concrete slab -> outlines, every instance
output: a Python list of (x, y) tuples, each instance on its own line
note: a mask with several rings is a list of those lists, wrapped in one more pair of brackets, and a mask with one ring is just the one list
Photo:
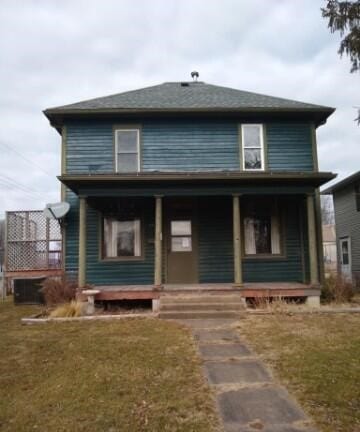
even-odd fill
[(302, 426), (283, 425), (265, 426), (261, 426), (261, 422), (255, 422), (249, 426), (240, 426), (237, 424), (225, 424), (224, 428), (225, 432), (280, 432), (317, 432), (317, 430), (313, 428), (301, 427)]
[(236, 331), (232, 330), (224, 329), (220, 329), (210, 330), (201, 329), (193, 331), (195, 339), (201, 342), (208, 341), (213, 341), (234, 342), (239, 341), (239, 337)]
[(242, 426), (245, 432), (244, 426), (249, 427), (249, 423), (254, 422), (255, 420), (259, 421), (271, 431), (281, 431), (280, 427), (287, 432), (296, 432), (292, 423), (307, 420), (301, 409), (290, 399), (288, 394), (284, 389), (276, 387), (263, 387), (261, 388), (245, 388), (235, 391), (231, 391), (219, 394), (217, 398), (221, 415), (228, 431), (232, 430), (231, 427), (237, 425), (238, 429), (232, 429), (242, 431), (238, 428)]
[(219, 318), (217, 319), (180, 319), (176, 320), (176, 321), (195, 329), (212, 329), (216, 328), (227, 327), (237, 322), (239, 320), (231, 318), (230, 319), (224, 318)]
[(251, 383), (258, 383), (269, 382), (271, 379), (269, 372), (265, 369), (261, 362), (254, 360), (243, 360), (239, 361), (215, 362), (206, 362), (204, 365), (210, 382), (213, 384), (244, 383), (244, 384)]
[(207, 358), (216, 358), (221, 357), (223, 358), (234, 357), (248, 356), (252, 354), (249, 349), (244, 344), (238, 343), (224, 343), (222, 344), (213, 344), (199, 345), (199, 349), (202, 355)]

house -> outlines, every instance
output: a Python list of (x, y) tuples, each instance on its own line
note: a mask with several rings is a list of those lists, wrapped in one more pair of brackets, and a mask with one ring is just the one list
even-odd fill
[(324, 194), (332, 194), (334, 203), (336, 231), (336, 235), (338, 262), (338, 269), (344, 277), (351, 279), (358, 284), (360, 279), (360, 170), (352, 175), (333, 185), (322, 192)]
[(307, 297), (314, 305), (318, 303), (323, 272), (319, 187), (336, 176), (331, 173), (318, 171), (316, 131), (335, 109), (326, 107), (192, 81), (188, 82), (169, 82), (141, 89), (48, 109), (43, 112), (61, 136), (62, 146), (62, 197), (72, 205), (65, 224), (65, 271), (70, 276), (77, 277), (79, 286), (94, 285), (100, 292), (97, 299), (142, 298), (158, 299), (162, 292), (187, 290), (238, 290), (244, 298), (262, 295)]
[(323, 224), (322, 227), (323, 245), (324, 265), (325, 275), (329, 275), (335, 273), (337, 269), (337, 258), (336, 237), (335, 224)]

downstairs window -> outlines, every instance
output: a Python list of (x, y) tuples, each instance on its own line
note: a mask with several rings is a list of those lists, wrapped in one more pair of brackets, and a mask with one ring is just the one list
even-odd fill
[(141, 249), (141, 224), (140, 219), (136, 218), (129, 220), (119, 220), (115, 218), (104, 218), (103, 229), (103, 237), (104, 241), (103, 250), (103, 254), (104, 258), (134, 258), (141, 257), (142, 252)]
[(245, 206), (244, 217), (244, 221), (245, 255), (249, 256), (266, 255), (281, 255), (281, 234), (278, 208), (277, 204), (273, 203), (266, 204), (260, 203), (250, 203)]

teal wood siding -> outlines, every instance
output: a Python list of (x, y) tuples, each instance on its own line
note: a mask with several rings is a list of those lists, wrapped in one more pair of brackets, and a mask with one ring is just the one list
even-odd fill
[(268, 156), (268, 165), (270, 170), (299, 171), (313, 171), (312, 135), (311, 125), (307, 123), (268, 123), (266, 126), (267, 148)]
[(198, 259), (199, 271), (199, 282), (202, 283), (233, 282), (234, 278), (233, 249), (232, 218), (232, 197), (223, 198), (215, 197), (213, 198), (203, 198), (199, 199), (198, 219), (198, 245), (199, 255)]
[(217, 121), (207, 122), (188, 122), (143, 122), (142, 137), (142, 166), (144, 171), (156, 170), (161, 171), (208, 171), (231, 170), (239, 170), (239, 155), (238, 132), (237, 124)]
[[(240, 170), (238, 127), (241, 122), (216, 120), (206, 121), (173, 121), (145, 120), (137, 119), (130, 123), (141, 125), (141, 166), (143, 171), (203, 171)], [(94, 121), (73, 121), (67, 123), (67, 140), (66, 163), (68, 174), (101, 173), (114, 173), (114, 158), (113, 125), (121, 125), (120, 121)], [(302, 171), (309, 171), (313, 170), (311, 131), (311, 125), (307, 123), (280, 123), (274, 122), (265, 124), (266, 136), (266, 144), (269, 170)]]
[(146, 200), (143, 206), (144, 210), (142, 219), (144, 234), (142, 237), (142, 243), (144, 258), (139, 260), (122, 260), (108, 261), (99, 259), (101, 240), (99, 237), (101, 234), (100, 224), (101, 216), (99, 212), (91, 208), (88, 209), (87, 228), (87, 234), (88, 238), (87, 245), (87, 269), (86, 273), (87, 283), (97, 285), (127, 285), (150, 284), (154, 284), (154, 217), (155, 211), (152, 201)]
[[(198, 247), (199, 283), (210, 283), (233, 282), (233, 249), (232, 226), (232, 197), (204, 197), (198, 199)], [(153, 284), (154, 260), (154, 199), (143, 199), (143, 223), (144, 233), (143, 246), (145, 250), (144, 260), (128, 261), (105, 261), (100, 259), (100, 220), (98, 211), (88, 206), (87, 211), (87, 264), (86, 277), (87, 283), (97, 285), (116, 285)], [(306, 225), (304, 222), (303, 237), (301, 239), (300, 220), (301, 211), (305, 222), (305, 211), (303, 199), (290, 199), (284, 198), (281, 205), (285, 227), (285, 258), (258, 259), (243, 258), (243, 273), (245, 282), (304, 281), (304, 271), (308, 278), (308, 263)], [(78, 198), (69, 191), (66, 198), (71, 204), (71, 210), (67, 216), (66, 235), (66, 271), (69, 277), (76, 277), (78, 262)], [(305, 259), (303, 264), (302, 251), (305, 250)]]
[[(142, 247), (144, 248), (144, 259), (131, 261), (106, 261), (100, 259), (100, 250), (101, 241), (99, 237), (101, 230), (99, 212), (87, 205), (87, 223), (86, 232), (87, 236), (86, 255), (86, 281), (88, 284), (101, 285), (114, 285), (153, 284), (154, 260), (154, 206), (151, 199), (144, 202), (144, 209), (142, 222), (144, 231)], [(67, 195), (67, 200), (71, 205), (71, 209), (66, 219), (66, 237), (65, 246), (66, 250), (65, 267), (67, 276), (71, 279), (76, 278), (78, 269), (78, 232), (79, 206), (78, 197), (68, 190)]]
[(70, 205), (70, 212), (66, 215), (65, 236), (65, 269), (68, 279), (77, 279), (78, 263), (78, 245), (79, 229), (78, 231), (79, 223), (79, 202), (78, 198), (74, 193), (67, 189), (66, 190), (66, 200)]
[(282, 214), (284, 222), (285, 250), (285, 258), (263, 259), (256, 258), (250, 259), (245, 259), (243, 263), (243, 277), (245, 282), (303, 282), (304, 276), (302, 262), (302, 249), (301, 244), (302, 242), (300, 228), (300, 220), (299, 205), (294, 201), (290, 200), (283, 203), (282, 210)]
[(84, 174), (99, 172), (106, 172), (110, 173), (114, 172), (114, 156), (112, 123), (94, 122), (77, 122), (67, 124), (66, 168), (68, 174)]
[[(199, 201), (199, 278), (200, 283), (221, 282), (233, 282), (233, 250), (232, 227), (232, 202), (230, 197), (225, 199), (210, 200), (206, 203)], [(243, 276), (244, 282), (271, 282), (292, 281), (303, 282), (307, 264), (305, 255), (304, 270), (302, 255), (302, 243), (300, 227), (300, 212), (304, 210), (300, 199), (298, 200), (285, 200), (282, 205), (285, 228), (285, 257), (265, 259), (257, 258), (243, 258)]]

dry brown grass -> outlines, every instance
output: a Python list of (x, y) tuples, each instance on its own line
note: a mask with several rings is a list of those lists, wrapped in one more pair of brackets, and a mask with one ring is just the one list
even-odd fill
[(21, 326), (20, 317), (40, 312), (40, 308), (27, 306), (15, 307), (10, 302), (0, 303), (0, 432), (27, 432), (31, 431), (76, 432), (213, 432), (218, 431), (218, 421), (211, 392), (202, 375), (201, 364), (189, 331), (175, 324), (153, 319), (134, 319), (106, 322), (49, 323), (45, 325)]
[(78, 301), (73, 300), (69, 303), (68, 303), (61, 305), (57, 307), (52, 311), (50, 313), (50, 317), (56, 318), (63, 317), (78, 317), (84, 315), (84, 305), (83, 303)]
[(306, 410), (314, 419), (322, 432), (360, 432), (360, 426), (360, 314), (343, 313), (326, 315), (312, 314), (308, 315), (288, 314), (281, 314), (249, 316), (240, 322), (238, 327), (241, 334), (253, 348), (272, 368), (275, 374), (299, 400)]

